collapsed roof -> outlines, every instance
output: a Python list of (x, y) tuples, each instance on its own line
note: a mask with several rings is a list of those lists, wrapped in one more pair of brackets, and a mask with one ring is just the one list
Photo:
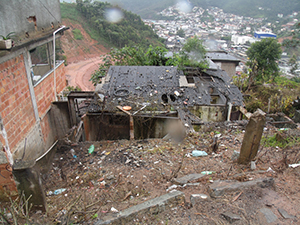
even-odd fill
[(155, 107), (158, 110), (167, 105), (171, 105), (175, 110), (183, 107), (211, 105), (225, 105), (230, 102), (234, 106), (238, 106), (243, 105), (242, 99), (242, 95), (238, 88), (233, 84), (225, 71), (208, 69), (203, 71), (193, 68), (187, 69), (185, 74), (176, 67), (170, 66), (111, 66), (105, 78), (103, 78), (102, 83), (97, 85), (96, 92), (106, 97), (105, 110), (115, 111), (117, 105), (130, 105), (139, 109), (142, 105)]

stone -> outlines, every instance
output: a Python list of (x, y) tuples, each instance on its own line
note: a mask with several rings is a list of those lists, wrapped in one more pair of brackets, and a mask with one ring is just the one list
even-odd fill
[(213, 197), (221, 196), (225, 194), (226, 193), (237, 191), (241, 191), (243, 189), (255, 186), (258, 186), (262, 188), (271, 187), (275, 186), (274, 185), (274, 179), (271, 177), (267, 177), (269, 178), (262, 178), (250, 181), (243, 182), (233, 181), (216, 181), (212, 184), (209, 186), (210, 196)]
[(95, 225), (112, 224), (112, 225), (123, 224), (127, 224), (138, 216), (141, 215), (149, 213), (150, 214), (158, 214), (158, 213), (163, 211), (168, 208), (172, 208), (176, 206), (185, 202), (185, 197), (183, 192), (178, 191), (174, 191), (164, 195), (147, 201), (124, 210), (111, 216), (104, 217), (103, 219), (96, 222)]
[(271, 223), (276, 221), (277, 220), (277, 216), (273, 213), (271, 209), (267, 208), (261, 208), (260, 211), (264, 216), (267, 222), (267, 223)]
[(288, 219), (296, 219), (296, 217), (288, 214), (287, 211), (283, 210), (285, 209), (278, 208), (278, 211), (283, 218)]
[(191, 181), (196, 180), (205, 176), (206, 175), (200, 174), (188, 174), (190, 175), (186, 175), (186, 176), (174, 179), (173, 182), (179, 185), (183, 185)]
[(204, 201), (207, 201), (209, 198), (210, 197), (204, 194), (191, 194), (190, 199), (190, 201), (193, 207), (198, 203), (200, 203)]
[(293, 118), (292, 118), (295, 123), (300, 123), (300, 110), (296, 110)]
[(229, 223), (232, 223), (238, 220), (241, 220), (241, 217), (238, 215), (234, 214), (230, 212), (225, 212), (221, 214)]

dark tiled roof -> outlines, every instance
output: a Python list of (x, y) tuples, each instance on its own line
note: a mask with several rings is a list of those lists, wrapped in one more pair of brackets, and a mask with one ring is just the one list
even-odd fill
[[(227, 95), (229, 101), (235, 105), (242, 105), (242, 95), (236, 86), (230, 83), (230, 79), (224, 70), (212, 70), (208, 69), (204, 72), (201, 72), (197, 69), (189, 73), (194, 78), (194, 84), (188, 83), (184, 74), (177, 67), (167, 66), (111, 66), (104, 82), (96, 87), (96, 91), (103, 93), (107, 98), (107, 108), (109, 104), (112, 110), (117, 105), (123, 105), (127, 102), (135, 103), (137, 105), (148, 104), (157, 107), (162, 106), (163, 98), (171, 105), (175, 108), (199, 105), (211, 105), (211, 91), (213, 90), (215, 94), (219, 95), (224, 105), (225, 104)], [(185, 82), (184, 86), (180, 82), (183, 78)], [(138, 105), (137, 109), (141, 107)]]

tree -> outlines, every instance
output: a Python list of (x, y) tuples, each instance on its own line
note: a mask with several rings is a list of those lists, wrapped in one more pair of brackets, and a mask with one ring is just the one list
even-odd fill
[(295, 71), (298, 69), (297, 56), (294, 54), (289, 60), (288, 65), (291, 67), (290, 72), (295, 75)]
[(265, 82), (271, 80), (272, 80), (277, 76), (279, 75), (279, 68), (277, 62), (280, 59), (282, 51), (281, 50), (281, 45), (277, 43), (277, 40), (269, 38), (265, 38), (267, 39), (263, 39), (259, 42), (256, 42), (251, 45), (247, 52), (246, 52), (249, 59), (247, 63), (247, 65), (251, 68), (255, 66), (257, 68), (255, 72), (255, 76), (252, 76), (255, 82), (260, 81)]
[(183, 29), (179, 29), (177, 32), (177, 35), (182, 38), (186, 37), (185, 36), (185, 33)]
[(127, 46), (120, 49), (114, 48), (105, 56), (103, 60), (104, 64), (100, 64), (99, 69), (94, 72), (91, 76), (90, 81), (96, 86), (101, 78), (105, 76), (110, 66), (114, 65), (119, 66), (123, 65), (134, 66), (179, 66), (180, 69), (184, 69), (186, 67), (195, 67), (206, 68), (207, 64), (205, 58), (206, 51), (202, 43), (203, 42), (196, 37), (188, 39), (179, 54), (174, 54), (173, 57), (166, 57), (167, 49), (159, 46), (155, 47), (151, 45), (146, 49), (142, 48), (141, 46), (129, 47)]
[(187, 40), (179, 54), (179, 66), (182, 67), (194, 67), (207, 68), (207, 61), (205, 60), (206, 50), (204, 46), (203, 45), (203, 41), (201, 40), (196, 36), (195, 37), (187, 39)]

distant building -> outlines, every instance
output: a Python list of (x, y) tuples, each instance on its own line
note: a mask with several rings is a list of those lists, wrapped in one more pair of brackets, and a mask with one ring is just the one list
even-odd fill
[(230, 55), (226, 52), (222, 51), (208, 51), (206, 55), (207, 59), (209, 59), (215, 63), (219, 68), (220, 69), (226, 71), (226, 72), (231, 79), (235, 74), (236, 72), (236, 66), (239, 64), (240, 60)]
[(244, 44), (248, 41), (249, 43), (253, 43), (257, 40), (252, 37), (247, 36), (243, 35), (244, 36), (236, 35), (232, 35), (231, 40), (235, 45), (239, 45), (239, 44), (243, 45)]
[(275, 38), (276, 40), (277, 36), (277, 35), (273, 33), (267, 32), (255, 32), (254, 35), (255, 38), (263, 39), (264, 38)]

